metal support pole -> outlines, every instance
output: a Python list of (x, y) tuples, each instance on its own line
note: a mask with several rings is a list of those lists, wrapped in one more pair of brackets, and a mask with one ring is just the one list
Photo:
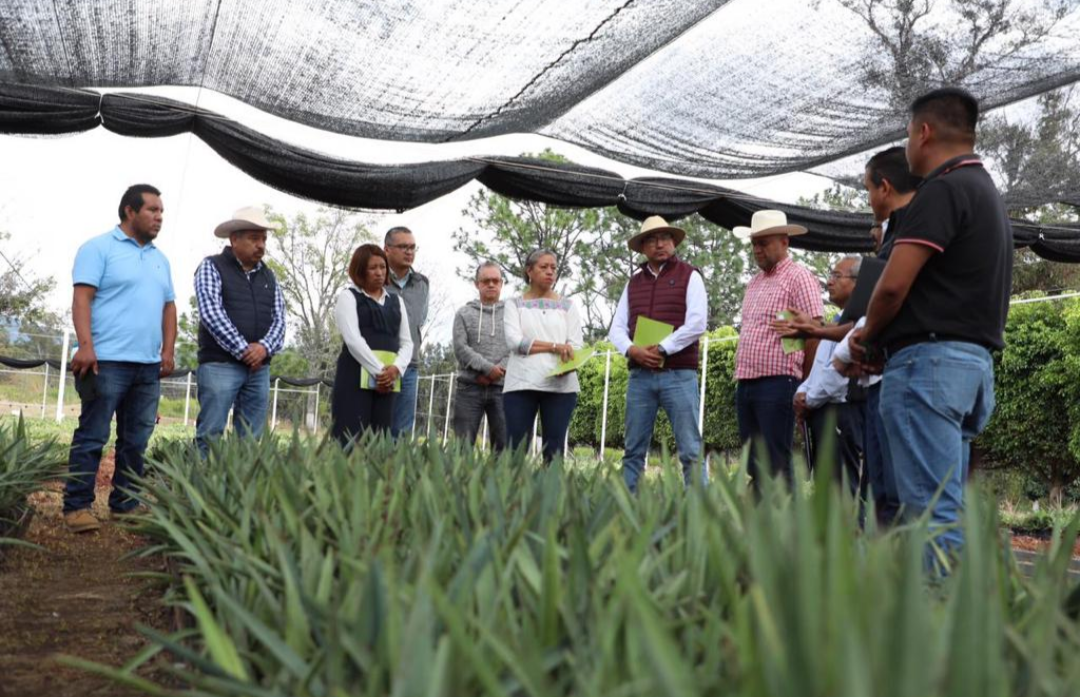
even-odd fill
[(702, 360), (702, 372), (700, 389), (699, 412), (698, 425), (699, 433), (704, 441), (704, 419), (708, 361), (709, 357), (709, 339), (705, 337)]
[(279, 389), (280, 380), (279, 378), (275, 380), (273, 394), (272, 412), (271, 427), (271, 431), (276, 430)]
[(45, 364), (44, 379), (43, 395), (41, 409), (41, 418), (44, 419), (47, 406), (47, 394), (49, 371), (49, 365), (47, 361)]
[(606, 443), (606, 433), (608, 413), (608, 404), (610, 377), (611, 359), (611, 351), (606, 352), (605, 371), (602, 405), (601, 439), (600, 448), (600, 460), (603, 461), (605, 453)]
[(433, 408), (435, 389), (435, 381), (437, 376), (433, 375), (431, 377), (431, 386), (429, 398), (429, 405), (425, 428), (425, 438), (430, 437), (431, 424), (433, 419)]
[(184, 412), (184, 419), (183, 423), (186, 428), (189, 424), (190, 401), (192, 378), (192, 372), (189, 372), (186, 377), (185, 401)]
[(451, 374), (449, 378), (449, 382), (447, 408), (445, 418), (443, 436), (444, 443), (448, 438), (451, 417), (452, 403), (454, 384), (453, 374)]
[(56, 422), (59, 423), (63, 420), (63, 410), (65, 387), (70, 346), (70, 341), (71, 333), (69, 329), (65, 329), (64, 334), (60, 366), (60, 379), (58, 393), (56, 412)]
[(411, 437), (415, 440), (416, 430), (416, 415), (419, 399), (419, 374), (417, 377), (417, 388), (413, 395), (413, 403), (412, 407), (413, 411), (413, 417), (411, 429)]
[(532, 434), (532, 438), (530, 450), (534, 456), (537, 452), (538, 447), (536, 442), (537, 436), (538, 424), (539, 418), (538, 414), (534, 419)]
[(481, 452), (486, 452), (489, 438), (489, 427), (487, 414), (485, 413), (483, 417), (481, 442), (480, 446)]
[(314, 434), (317, 435), (319, 426), (319, 404), (321, 381), (315, 384), (316, 389), (315, 392), (315, 408), (313, 430)]

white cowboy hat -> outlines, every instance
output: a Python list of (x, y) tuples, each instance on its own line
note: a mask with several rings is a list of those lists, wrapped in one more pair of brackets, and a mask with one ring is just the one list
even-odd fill
[(231, 219), (218, 225), (213, 232), (217, 238), (229, 238), (230, 234), (240, 231), (257, 230), (269, 230), (277, 227), (264, 216), (263, 210), (257, 207), (252, 206), (242, 208), (236, 211)]
[(788, 225), (786, 214), (778, 210), (761, 210), (753, 214), (750, 227), (737, 226), (732, 230), (736, 237), (743, 240), (782, 234), (792, 236), (806, 234), (807, 228), (797, 225)]
[(633, 251), (642, 253), (642, 244), (645, 238), (658, 232), (667, 232), (671, 234), (673, 238), (674, 245), (677, 246), (685, 239), (686, 234), (683, 229), (669, 225), (666, 220), (659, 216), (650, 216), (642, 224), (639, 232), (628, 240), (628, 247)]

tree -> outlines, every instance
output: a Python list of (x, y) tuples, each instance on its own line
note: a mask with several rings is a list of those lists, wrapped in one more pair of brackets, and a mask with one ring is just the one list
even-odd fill
[[(1039, 74), (1060, 59), (1053, 55), (1030, 55), (1030, 49), (1046, 39), (1071, 8), (1068, 0), (1046, 0), (1041, 3), (1024, 3), (1016, 0), (894, 0), (836, 0), (840, 5), (860, 17), (873, 35), (866, 51), (860, 81), (865, 88), (883, 91), (888, 104), (898, 115), (905, 113), (908, 105), (919, 94), (940, 85), (965, 85), (974, 91), (1001, 79), (1001, 70), (1013, 68), (1017, 58), (1024, 58), (1024, 68)], [(948, 6), (934, 18), (930, 15), (943, 6)], [(934, 21), (948, 13), (948, 21)]]
[(197, 300), (193, 295), (189, 300), (189, 310), (180, 314), (178, 321), (178, 328), (175, 353), (175, 363), (177, 369), (183, 369), (196, 370), (198, 366), (198, 339), (199, 317)]
[[(52, 277), (37, 277), (29, 271), (22, 255), (12, 255), (5, 252), (2, 261), (4, 267), (0, 271), (0, 317), (20, 325), (37, 325), (46, 324), (55, 319), (54, 315), (49, 311), (45, 301), (48, 296), (56, 287), (56, 280)], [(9, 248), (10, 233), (0, 231), (0, 247)]]
[(288, 316), (292, 321), (292, 343), (310, 371), (309, 375), (327, 378), (332, 376), (340, 343), (333, 318), (333, 309), (338, 295), (348, 282), (348, 265), (355, 248), (361, 244), (377, 242), (364, 221), (351, 212), (339, 209), (319, 207), (312, 216), (302, 212), (289, 219), (267, 206), (267, 217), (279, 227), (272, 231), (267, 262), (276, 275), (284, 296)]

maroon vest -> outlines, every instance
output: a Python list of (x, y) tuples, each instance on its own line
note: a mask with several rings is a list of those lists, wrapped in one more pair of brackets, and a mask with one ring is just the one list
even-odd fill
[[(684, 324), (687, 307), (686, 298), (690, 277), (697, 270), (692, 266), (674, 257), (666, 263), (658, 276), (654, 276), (646, 267), (647, 262), (640, 266), (641, 271), (632, 276), (628, 286), (629, 334), (633, 337), (639, 315), (672, 325), (677, 329)], [(664, 363), (666, 369), (698, 369), (699, 342), (695, 342), (682, 350), (667, 357)]]

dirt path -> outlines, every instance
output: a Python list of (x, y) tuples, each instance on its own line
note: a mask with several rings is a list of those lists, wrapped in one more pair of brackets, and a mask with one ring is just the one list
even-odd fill
[[(119, 668), (149, 643), (135, 628), (138, 623), (167, 631), (169, 615), (161, 602), (160, 592), (144, 579), (130, 577), (131, 573), (162, 570), (160, 560), (121, 560), (124, 555), (142, 546), (142, 541), (109, 521), (100, 531), (76, 537), (65, 529), (62, 518), (60, 484), (30, 498), (37, 511), (25, 539), (46, 548), (46, 552), (8, 546), (0, 560), (0, 697), (88, 697), (100, 694), (119, 697), (141, 694), (84, 671), (62, 665), (54, 659), (60, 655), (70, 655)], [(109, 462), (103, 464), (94, 511), (101, 514), (106, 511)], [(140, 669), (140, 676), (161, 682), (166, 677), (155, 662)]]

